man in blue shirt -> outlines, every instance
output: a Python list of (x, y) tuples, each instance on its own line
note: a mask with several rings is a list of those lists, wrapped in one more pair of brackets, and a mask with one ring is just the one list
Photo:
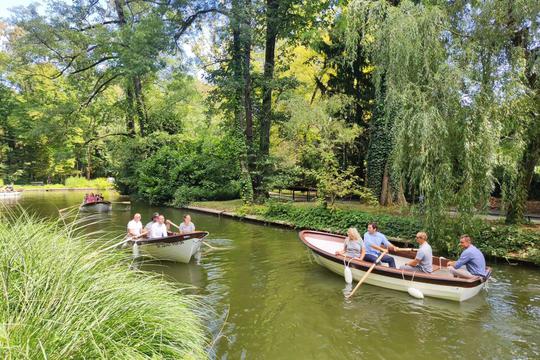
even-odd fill
[[(376, 223), (369, 223), (367, 229), (368, 231), (364, 235), (364, 245), (366, 253), (363, 260), (374, 263), (380, 255), (380, 253), (385, 249), (381, 246), (388, 248), (395, 248), (395, 246), (390, 243), (384, 234), (378, 232), (378, 228)], [(395, 261), (392, 256), (385, 255), (379, 260), (383, 263), (387, 263), (391, 268), (396, 268)]]
[[(470, 238), (467, 234), (460, 237), (460, 247), (464, 249), (458, 261), (449, 261), (447, 265), (452, 274), (456, 277), (465, 278), (470, 278), (477, 276), (486, 277), (486, 265), (484, 256), (472, 243)], [(463, 270), (457, 270), (465, 264), (467, 271)]]

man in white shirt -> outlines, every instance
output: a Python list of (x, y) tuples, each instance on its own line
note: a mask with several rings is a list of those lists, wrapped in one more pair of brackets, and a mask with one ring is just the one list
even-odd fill
[(165, 219), (163, 215), (159, 215), (158, 220), (158, 221), (151, 226), (150, 234), (150, 238), (157, 238), (166, 237), (168, 236), (166, 224), (165, 226)]
[(139, 237), (145, 234), (146, 234), (146, 230), (143, 230), (143, 226), (141, 220), (141, 215), (138, 213), (134, 214), (134, 215), (132, 220), (128, 222), (127, 228), (128, 236), (133, 237)]
[(158, 212), (154, 212), (152, 216), (152, 221), (148, 222), (144, 227), (147, 233), (150, 233), (152, 225), (156, 223), (157, 223), (158, 217), (159, 217), (159, 213)]

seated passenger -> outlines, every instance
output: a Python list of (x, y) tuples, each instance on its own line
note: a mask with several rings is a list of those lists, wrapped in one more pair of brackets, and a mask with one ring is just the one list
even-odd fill
[[(364, 261), (366, 261), (374, 263), (380, 255), (383, 250), (386, 250), (381, 246), (383, 245), (387, 248), (395, 248), (395, 246), (390, 243), (384, 234), (378, 232), (377, 224), (373, 222), (373, 223), (368, 224), (367, 231), (364, 235), (364, 244), (365, 252)], [(392, 268), (396, 268), (395, 261), (392, 256), (384, 255), (380, 261), (388, 264)]]
[(185, 214), (183, 218), (183, 222), (178, 226), (180, 233), (190, 233), (195, 231), (195, 225), (191, 222), (191, 218), (189, 214)]
[(167, 237), (168, 235), (167, 228), (165, 224), (165, 219), (163, 215), (159, 215), (157, 222), (153, 223), (151, 227), (150, 234), (150, 238), (156, 238)]
[(160, 214), (158, 212), (154, 212), (152, 216), (152, 220), (145, 225), (144, 229), (146, 232), (146, 233), (150, 234), (151, 229), (153, 224), (158, 222), (158, 218)]
[(412, 271), (419, 271), (427, 273), (432, 273), (433, 270), (432, 265), (432, 249), (427, 241), (428, 235), (424, 232), (418, 232), (416, 235), (416, 240), (420, 246), (417, 251), (415, 258), (404, 265), (400, 267), (400, 269)]
[(347, 232), (347, 237), (345, 238), (343, 251), (336, 251), (336, 255), (342, 255), (351, 258), (357, 258), (363, 261), (365, 254), (365, 250), (363, 246), (363, 242), (359, 233), (356, 228), (349, 228)]
[[(460, 247), (464, 249), (457, 262), (451, 261), (447, 262), (447, 267), (455, 277), (464, 278), (470, 278), (477, 276), (485, 277), (487, 275), (485, 259), (481, 251), (472, 244), (471, 238), (467, 235), (462, 235), (460, 238)], [(465, 264), (467, 271), (463, 270), (457, 270)]]

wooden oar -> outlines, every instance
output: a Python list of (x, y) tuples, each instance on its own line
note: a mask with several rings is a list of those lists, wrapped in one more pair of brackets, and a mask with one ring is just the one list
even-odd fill
[(356, 291), (369, 275), (377, 264), (387, 252), (386, 250), (381, 253), (381, 254), (376, 260), (373, 264), (364, 275), (350, 294), (346, 296), (347, 299), (353, 296)]
[(394, 251), (417, 251), (417, 249), (413, 248), (402, 248), (394, 247)]

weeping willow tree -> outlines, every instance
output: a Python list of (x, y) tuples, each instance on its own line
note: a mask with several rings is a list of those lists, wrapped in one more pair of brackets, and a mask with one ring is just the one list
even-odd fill
[[(395, 182), (404, 184), (409, 192), (424, 196), (425, 224), (436, 240), (441, 234), (438, 230), (442, 219), (447, 216), (449, 208), (455, 206), (460, 216), (465, 220), (472, 218), (471, 214), (486, 205), (493, 185), (492, 169), (495, 163), (495, 149), (498, 145), (499, 129), (498, 119), (491, 114), (492, 91), (476, 86), (471, 81), (478, 70), (478, 66), (464, 66), (461, 57), (466, 53), (458, 50), (454, 45), (458, 40), (452, 30), (451, 18), (444, 7), (434, 4), (403, 1), (397, 5), (384, 0), (375, 1), (353, 0), (347, 10), (350, 27), (347, 38), (348, 47), (353, 50), (361, 42), (375, 68), (374, 77), (377, 99), (385, 131), (391, 132), (393, 143), (391, 155), (391, 170)], [(466, 227), (466, 221), (459, 222)], [(439, 241), (439, 246), (447, 242)]]

